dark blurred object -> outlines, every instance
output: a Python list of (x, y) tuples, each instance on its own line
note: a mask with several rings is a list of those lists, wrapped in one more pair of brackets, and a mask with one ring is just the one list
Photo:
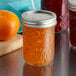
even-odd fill
[(76, 0), (69, 0), (69, 4), (70, 16), (70, 40), (72, 47), (76, 49)]
[(58, 20), (57, 24), (58, 23), (56, 27), (56, 32), (60, 32), (66, 30), (69, 26), (69, 15), (68, 4), (68, 0), (41, 0), (41, 7), (43, 10), (47, 10), (52, 11), (57, 14), (57, 22)]

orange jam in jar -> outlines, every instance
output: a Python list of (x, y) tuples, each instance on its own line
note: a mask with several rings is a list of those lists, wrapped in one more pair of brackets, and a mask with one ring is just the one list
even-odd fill
[(55, 26), (57, 22), (56, 21), (56, 15), (52, 12), (42, 10), (40, 11), (32, 11), (26, 12), (22, 14), (22, 19), (23, 35), (23, 53), (24, 59), (26, 62), (26, 63), (37, 66), (42, 66), (47, 65), (51, 63), (52, 63), (53, 59), (54, 59), (55, 43)]

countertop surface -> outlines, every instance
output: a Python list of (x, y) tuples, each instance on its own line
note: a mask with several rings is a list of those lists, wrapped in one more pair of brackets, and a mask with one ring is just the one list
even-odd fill
[(23, 58), (22, 51), (22, 49), (20, 49), (5, 56), (0, 57), (0, 76), (76, 76), (76, 52), (75, 48), (74, 51), (69, 45), (69, 35), (67, 31), (65, 31), (65, 32), (57, 34), (56, 35), (56, 43), (55, 56), (54, 63), (43, 67), (37, 67), (26, 64)]

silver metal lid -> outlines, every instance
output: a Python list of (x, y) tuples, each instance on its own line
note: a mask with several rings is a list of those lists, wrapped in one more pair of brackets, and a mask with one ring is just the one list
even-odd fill
[(25, 12), (22, 14), (22, 24), (29, 27), (39, 27), (37, 28), (44, 27), (48, 27), (56, 25), (57, 21), (56, 20), (56, 14), (52, 12), (44, 10), (39, 10), (35, 11), (31, 11)]
[(73, 11), (76, 11), (76, 0), (69, 0), (69, 9)]

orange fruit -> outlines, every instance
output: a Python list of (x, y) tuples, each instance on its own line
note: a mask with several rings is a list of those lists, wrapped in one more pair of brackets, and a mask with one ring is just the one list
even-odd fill
[(17, 33), (19, 29), (20, 23), (19, 18), (13, 13), (9, 11), (5, 10), (0, 10), (0, 40), (8, 40), (14, 37)]

